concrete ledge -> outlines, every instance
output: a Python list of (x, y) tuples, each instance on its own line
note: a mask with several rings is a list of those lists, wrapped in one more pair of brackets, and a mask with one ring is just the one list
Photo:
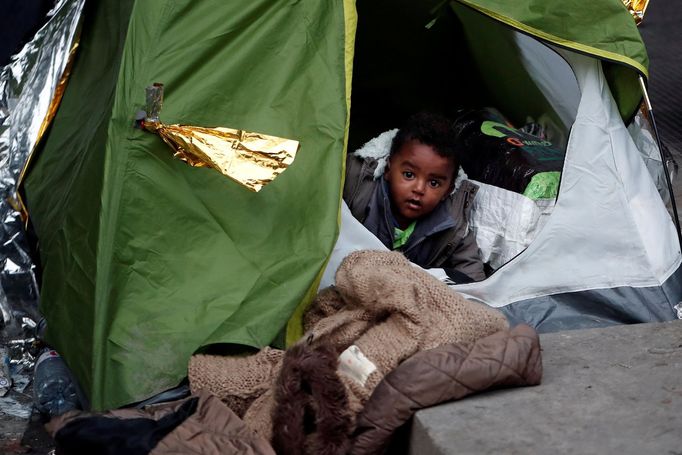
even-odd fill
[(448, 454), (570, 454), (682, 454), (682, 320), (665, 323), (643, 324), (554, 333), (541, 336), (544, 369), (543, 382), (540, 386), (493, 391), (420, 411), (414, 417), (409, 453), (423, 455)]

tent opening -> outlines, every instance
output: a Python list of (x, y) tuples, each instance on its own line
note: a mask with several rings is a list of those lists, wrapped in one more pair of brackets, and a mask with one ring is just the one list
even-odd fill
[[(478, 182), (483, 188), (474, 204), (471, 222), (490, 274), (526, 248), (551, 212), (556, 199), (569, 132), (577, 112), (580, 93), (576, 78), (569, 64), (553, 48), (456, 2), (434, 9), (434, 5), (402, 1), (357, 2), (358, 19), (354, 65), (348, 152), (353, 152), (381, 133), (401, 125), (408, 116), (420, 111), (438, 112), (452, 119), (462, 119), (463, 113), (490, 109), (513, 127), (527, 131), (532, 142), (536, 134), (551, 143), (554, 163), (535, 169), (534, 173), (552, 174), (555, 189), (529, 198), (524, 190), (528, 180), (515, 192)], [(473, 147), (462, 152), (470, 156), (460, 164), (471, 179), (472, 168), (467, 168), (467, 162), (485, 161), (484, 155), (480, 149)], [(491, 210), (491, 205), (496, 206), (501, 210)]]

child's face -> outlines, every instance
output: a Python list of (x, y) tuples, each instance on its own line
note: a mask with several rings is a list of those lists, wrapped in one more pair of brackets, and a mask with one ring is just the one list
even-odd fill
[(390, 158), (384, 177), (388, 182), (391, 194), (392, 211), (400, 227), (404, 229), (413, 221), (433, 211), (439, 203), (447, 197), (453, 188), (455, 165), (453, 158), (444, 157), (435, 152), (431, 146), (425, 145), (416, 140), (409, 141)]

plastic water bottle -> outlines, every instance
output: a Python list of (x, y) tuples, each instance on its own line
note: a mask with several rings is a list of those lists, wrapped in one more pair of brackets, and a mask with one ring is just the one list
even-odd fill
[(81, 409), (77, 385), (73, 376), (63, 359), (55, 350), (49, 349), (41, 354), (35, 364), (33, 393), (35, 406), (42, 414), (52, 417), (60, 415), (70, 410)]

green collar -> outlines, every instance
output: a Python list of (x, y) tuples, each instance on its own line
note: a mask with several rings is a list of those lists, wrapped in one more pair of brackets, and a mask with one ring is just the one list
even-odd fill
[(415, 219), (404, 231), (397, 227), (394, 227), (393, 244), (393, 249), (395, 250), (400, 248), (406, 244), (409, 238), (413, 232), (415, 228), (417, 222)]

